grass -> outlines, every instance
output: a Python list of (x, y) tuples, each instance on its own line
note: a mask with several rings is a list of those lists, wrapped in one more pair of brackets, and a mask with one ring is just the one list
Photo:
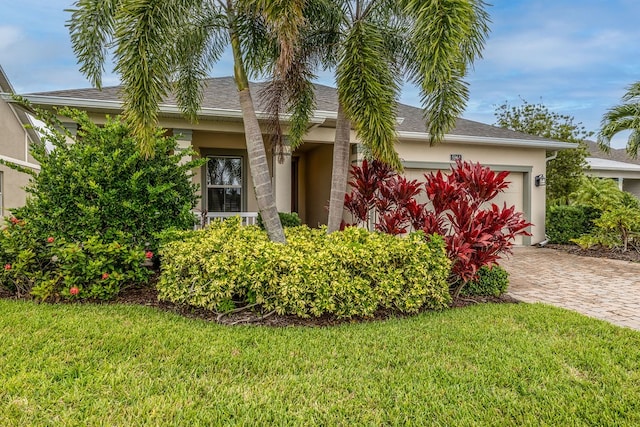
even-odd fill
[(0, 300), (0, 425), (120, 425), (489, 425), (640, 425), (640, 333), (545, 305), (485, 305), (381, 322), (350, 324), (327, 329), (297, 328), (226, 327), (139, 306), (47, 305)]

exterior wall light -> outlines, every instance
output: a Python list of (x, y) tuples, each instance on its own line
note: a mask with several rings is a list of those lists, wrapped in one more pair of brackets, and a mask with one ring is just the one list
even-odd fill
[(536, 187), (545, 186), (546, 184), (546, 177), (542, 174), (535, 176), (535, 185)]

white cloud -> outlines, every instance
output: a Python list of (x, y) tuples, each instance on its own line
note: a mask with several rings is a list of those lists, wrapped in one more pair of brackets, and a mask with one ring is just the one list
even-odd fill
[(484, 60), (492, 66), (520, 70), (530, 73), (558, 70), (574, 70), (583, 67), (594, 67), (616, 59), (629, 40), (629, 35), (617, 30), (606, 29), (601, 31), (594, 31), (588, 34), (575, 30), (571, 30), (554, 23), (550, 23), (542, 27), (512, 34), (506, 34), (488, 41), (484, 56)]
[(18, 42), (23, 38), (21, 30), (17, 27), (0, 25), (0, 56), (2, 56)]

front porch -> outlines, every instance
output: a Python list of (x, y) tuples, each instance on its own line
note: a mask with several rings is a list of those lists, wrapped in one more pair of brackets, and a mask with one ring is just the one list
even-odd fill
[[(243, 225), (257, 224), (258, 208), (250, 173), (244, 134), (223, 133), (201, 130), (190, 130), (174, 129), (180, 150), (192, 147), (199, 155), (209, 160), (204, 166), (194, 172), (193, 180), (200, 185), (201, 202), (194, 212), (198, 220), (199, 226), (205, 226), (214, 220), (240, 215)], [(314, 227), (327, 223), (327, 207), (330, 191), (333, 145), (322, 142), (308, 142), (294, 151), (286, 150), (280, 160), (277, 155), (268, 151), (270, 172), (278, 211), (287, 213), (296, 212), (304, 224)]]
[(212, 222), (218, 220), (222, 220), (240, 215), (241, 225), (257, 225), (258, 212), (215, 212), (199, 211), (195, 211), (194, 214), (196, 218), (197, 222), (197, 228), (204, 228)]

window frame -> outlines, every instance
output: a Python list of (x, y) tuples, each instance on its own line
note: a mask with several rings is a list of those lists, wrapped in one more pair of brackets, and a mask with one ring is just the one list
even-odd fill
[[(247, 175), (249, 172), (247, 168), (246, 150), (212, 149), (208, 150), (204, 149), (201, 152), (202, 157), (207, 158), (207, 162), (202, 167), (202, 173), (201, 188), (203, 189), (202, 194), (202, 208), (208, 212), (215, 212), (208, 210), (209, 204), (209, 188), (240, 188), (241, 193), (240, 202), (241, 206), (239, 212), (246, 212), (247, 204)], [(210, 158), (239, 158), (241, 162), (241, 183), (239, 186), (227, 185), (208, 185), (208, 167)], [(217, 212), (225, 212), (223, 211), (214, 211)]]

